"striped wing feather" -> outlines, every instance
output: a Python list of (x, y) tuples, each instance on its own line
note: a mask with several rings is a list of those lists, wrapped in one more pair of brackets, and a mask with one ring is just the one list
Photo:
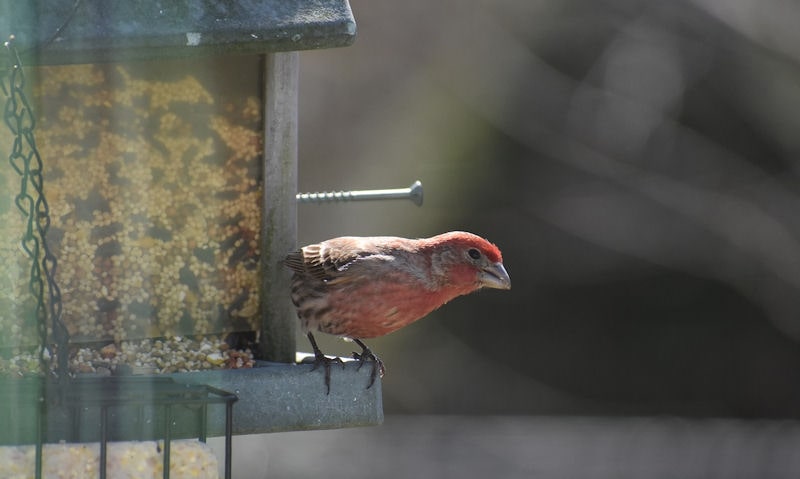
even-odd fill
[(327, 248), (322, 248), (320, 244), (317, 244), (308, 246), (289, 254), (283, 263), (296, 273), (304, 277), (327, 282), (341, 277), (340, 273), (345, 270), (350, 263), (360, 256), (355, 252), (345, 253)]

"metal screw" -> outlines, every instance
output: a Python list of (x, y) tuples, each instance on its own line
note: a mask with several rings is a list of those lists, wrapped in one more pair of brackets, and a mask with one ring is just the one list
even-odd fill
[(409, 188), (369, 190), (325, 192), (301, 193), (296, 195), (297, 201), (301, 203), (322, 203), (344, 201), (380, 200), (391, 199), (410, 199), (416, 206), (421, 206), (423, 202), (423, 189), (422, 184), (419, 180), (414, 182)]

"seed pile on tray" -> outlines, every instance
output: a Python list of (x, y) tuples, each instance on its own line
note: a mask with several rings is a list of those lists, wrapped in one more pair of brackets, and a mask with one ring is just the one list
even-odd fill
[[(254, 358), (251, 349), (234, 349), (220, 336), (208, 336), (200, 338), (188, 338), (177, 336), (172, 338), (133, 340), (96, 346), (75, 348), (70, 355), (69, 366), (70, 372), (75, 375), (101, 375), (161, 374), (216, 369), (239, 369), (254, 367)], [(6, 359), (0, 355), (0, 376), (13, 377), (37, 375), (41, 373), (38, 356), (35, 352), (17, 352)]]
[[(106, 469), (107, 477), (122, 479), (159, 478), (163, 477), (163, 443), (150, 441), (138, 442), (108, 442)], [(80, 444), (62, 443), (64, 444), (45, 444), (42, 453), (42, 478), (47, 479), (71, 477), (80, 478), (94, 478), (100, 475), (99, 458), (100, 447), (98, 443)], [(184, 479), (214, 479), (219, 477), (218, 461), (210, 446), (195, 440), (175, 440), (170, 443), (170, 477)], [(0, 462), (3, 466), (0, 472), (0, 479), (25, 478), (34, 476), (35, 446), (0, 446)]]
[[(56, 277), (63, 295), (63, 317), (73, 344), (110, 340), (119, 343), (126, 340), (257, 330), (259, 274), (258, 270), (261, 193), (262, 112), (255, 78), (252, 96), (243, 91), (232, 72), (227, 80), (224, 68), (210, 64), (205, 77), (188, 74), (184, 62), (158, 64), (86, 65), (35, 68), (29, 76), (35, 107), (37, 144), (44, 162), (45, 190), (52, 222), (47, 240), (59, 262)], [(9, 167), (0, 170), (0, 263), (11, 266), (0, 275), (0, 347), (37, 344), (33, 305), (28, 289), (29, 261), (18, 245), (24, 226), (13, 197), (20, 190), (19, 179)], [(211, 87), (224, 89), (229, 79), (230, 98), (211, 93)], [(8, 132), (2, 132), (0, 145), (8, 145)]]

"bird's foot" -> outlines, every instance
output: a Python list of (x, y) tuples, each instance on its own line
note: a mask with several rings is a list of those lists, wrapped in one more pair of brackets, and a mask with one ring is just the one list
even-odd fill
[(326, 390), (326, 395), (330, 395), (331, 369), (331, 364), (335, 363), (340, 364), (344, 370), (345, 365), (341, 358), (337, 357), (328, 357), (323, 354), (317, 355), (315, 353), (315, 360), (313, 364), (312, 371), (316, 370), (321, 364), (324, 369), (324, 379)]
[(345, 365), (341, 358), (337, 357), (329, 357), (323, 354), (317, 345), (312, 333), (308, 332), (307, 335), (314, 351), (315, 359), (313, 364), (312, 371), (316, 370), (321, 364), (324, 369), (324, 380), (326, 388), (326, 395), (330, 395), (331, 371), (331, 364), (336, 363), (340, 364), (344, 370)]
[(367, 387), (368, 390), (374, 383), (379, 372), (381, 379), (385, 374), (385, 368), (382, 360), (369, 349), (363, 342), (358, 339), (353, 338), (354, 342), (362, 348), (362, 353), (353, 352), (353, 358), (359, 361), (358, 371), (364, 364), (366, 360), (372, 363), (372, 367), (370, 377), (370, 381)]

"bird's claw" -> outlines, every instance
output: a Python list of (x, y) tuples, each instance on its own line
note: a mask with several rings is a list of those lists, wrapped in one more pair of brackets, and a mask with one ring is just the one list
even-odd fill
[(326, 389), (326, 395), (330, 395), (331, 371), (330, 373), (331, 364), (336, 363), (340, 365), (344, 370), (345, 365), (341, 358), (337, 357), (329, 357), (322, 354), (316, 355), (315, 353), (315, 359), (313, 364), (312, 371), (316, 370), (321, 364), (324, 369), (324, 378)]
[(366, 361), (372, 362), (372, 367), (370, 375), (370, 381), (366, 389), (372, 388), (378, 375), (379, 374), (382, 379), (385, 374), (385, 369), (383, 361), (376, 355), (361, 341), (357, 339), (353, 339), (362, 349), (362, 353), (353, 352), (352, 357), (360, 362), (357, 369), (360, 370)]
[(331, 373), (330, 370), (332, 363), (339, 363), (344, 370), (345, 365), (341, 358), (337, 357), (328, 357), (323, 354), (318, 346), (312, 333), (308, 331), (307, 336), (313, 348), (315, 359), (313, 364), (312, 371), (316, 370), (322, 363), (324, 370), (324, 378), (326, 389), (326, 395), (330, 394)]
[(379, 372), (381, 379), (385, 373), (385, 368), (383, 362), (378, 357), (373, 354), (366, 354), (353, 352), (353, 358), (359, 361), (358, 369), (359, 371), (366, 361), (368, 361), (372, 364), (369, 384), (367, 385), (367, 389), (371, 388), (374, 384)]

